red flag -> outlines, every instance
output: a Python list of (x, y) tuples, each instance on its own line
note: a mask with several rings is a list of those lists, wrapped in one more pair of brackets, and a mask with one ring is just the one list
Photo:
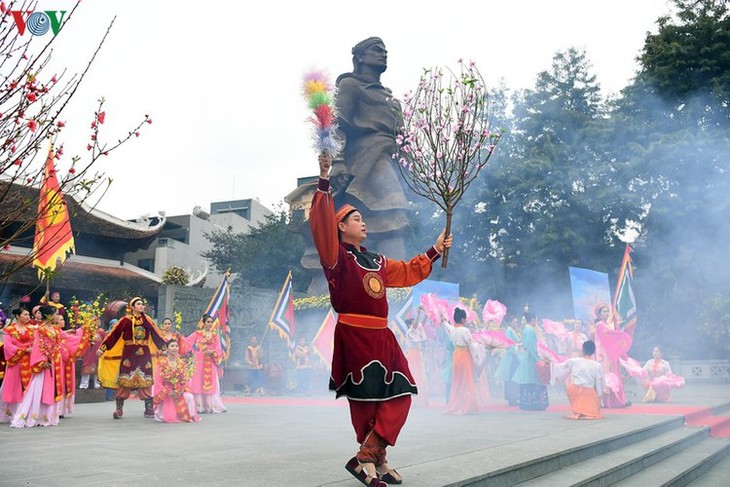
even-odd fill
[(334, 332), (336, 324), (336, 320), (333, 310), (330, 308), (312, 342), (312, 346), (314, 350), (320, 358), (327, 366), (331, 366), (334, 344)]
[(62, 264), (69, 253), (75, 252), (75, 245), (67, 207), (62, 194), (54, 165), (54, 155), (52, 145), (45, 164), (42, 184), (39, 195), (38, 213), (33, 248), (34, 257), (33, 266), (38, 268), (39, 278), (43, 275), (43, 269), (54, 270), (59, 259)]

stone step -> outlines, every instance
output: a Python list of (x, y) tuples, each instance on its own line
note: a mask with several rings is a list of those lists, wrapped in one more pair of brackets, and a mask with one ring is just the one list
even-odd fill
[[(615, 449), (607, 449), (584, 461), (575, 463), (566, 458), (568, 466), (518, 485), (525, 486), (607, 486), (623, 480), (640, 471), (648, 466), (661, 461), (709, 437), (709, 429), (679, 427)], [(569, 451), (564, 455), (571, 455)]]
[[(683, 418), (679, 416), (666, 418), (639, 416), (635, 417), (625, 416), (618, 422), (609, 419), (598, 421), (571, 421), (559, 419), (554, 423), (556, 429), (549, 434), (549, 438), (537, 433), (531, 438), (490, 448), (478, 449), (421, 463), (400, 465), (399, 471), (408, 481), (409, 485), (451, 487), (475, 486), (504, 487), (511, 486), (590, 458), (651, 438), (669, 431), (683, 430)], [(328, 487), (352, 485), (344, 482), (329, 484)]]
[[(708, 438), (686, 448), (682, 451), (662, 461), (650, 466), (621, 482), (621, 487), (645, 487), (649, 485), (657, 486), (676, 487), (685, 486), (696, 479), (701, 478), (707, 472), (730, 455), (730, 442), (723, 439)], [(726, 470), (724, 486), (728, 485), (727, 475), (730, 471)]]
[(690, 426), (705, 426), (710, 427), (712, 437), (730, 437), (730, 403), (724, 403), (712, 408), (708, 408), (685, 415), (685, 423)]
[[(687, 484), (690, 487), (727, 487), (728, 483), (728, 477), (730, 474), (730, 454), (726, 454), (725, 458), (722, 459), (713, 466), (705, 473), (696, 479)], [(727, 441), (725, 440), (714, 440), (717, 441)]]
[(721, 404), (714, 407), (712, 409), (714, 415), (721, 415), (726, 416), (730, 415), (730, 402), (726, 402), (726, 403)]

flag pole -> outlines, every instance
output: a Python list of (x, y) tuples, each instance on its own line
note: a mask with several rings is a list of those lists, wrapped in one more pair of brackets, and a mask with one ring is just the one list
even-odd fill
[[(225, 396), (225, 388), (223, 387), (224, 383), (227, 373), (227, 363), (230, 357), (230, 349), (226, 352), (225, 350), (223, 353), (224, 357), (222, 370), (223, 369), (221, 380), (221, 394)], [(225, 275), (227, 279), (230, 274), (230, 266), (226, 271)], [(227, 322), (226, 326), (230, 326)], [(220, 341), (220, 335), (219, 338)], [(219, 322), (220, 324), (220, 319)]]
[(621, 317), (618, 315), (616, 307), (617, 307), (618, 295), (620, 291), (628, 262), (630, 258), (630, 254), (633, 250), (627, 242), (622, 259), (615, 288), (614, 294), (609, 312), (609, 323), (612, 324), (614, 330), (619, 329)]

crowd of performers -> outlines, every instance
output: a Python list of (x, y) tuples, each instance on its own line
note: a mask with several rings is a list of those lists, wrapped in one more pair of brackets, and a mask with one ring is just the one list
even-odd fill
[(125, 402), (133, 394), (144, 402), (144, 416), (162, 422), (196, 422), (202, 413), (221, 413), (226, 411), (221, 398), (219, 371), (224, 357), (219, 336), (210, 316), (204, 315), (195, 331), (186, 336), (172, 330), (172, 320), (166, 317), (159, 327), (144, 311), (145, 303), (137, 296), (128, 302), (126, 317), (110, 321), (108, 331), (100, 327), (98, 317), (90, 317), (76, 328), (66, 326), (66, 312), (62, 305), (48, 301), (30, 309), (22, 306), (12, 312), (13, 317), (3, 329), (0, 359), (0, 423), (9, 423), (10, 427), (56, 426), (62, 418), (74, 413), (77, 359), (81, 359), (81, 378), (78, 389), (103, 387), (115, 391), (115, 408), (112, 414), (113, 419), (123, 419)]
[[(645, 379), (647, 390), (663, 390), (683, 384), (683, 379), (670, 375), (668, 364), (656, 361), (643, 368), (626, 354), (632, 344), (630, 334), (609, 326), (607, 305), (596, 306), (596, 321), (587, 329), (577, 325), (568, 330), (563, 323), (543, 319), (542, 328), (534, 315), (526, 312), (521, 320), (508, 320), (502, 328), (506, 307), (497, 312), (485, 305), (490, 319), (478, 320), (470, 307), (449, 304), (432, 295), (422, 296), (418, 316), (408, 323), (404, 352), (388, 322), (387, 288), (412, 286), (427, 278), (434, 262), (452, 243), (451, 236), (440, 235), (432, 247), (408, 261), (398, 261), (368, 250), (362, 245), (368, 234), (363, 215), (351, 203), (335, 208), (329, 177), (333, 159), (326, 152), (319, 155), (320, 176), (310, 211), (311, 233), (329, 289), (331, 307), (337, 312), (331, 373), (329, 388), (339, 397), (346, 397), (359, 449), (345, 465), (346, 470), (366, 486), (379, 487), (403, 482), (400, 474), (387, 463), (387, 448), (394, 446), (407, 417), (415, 394), (415, 405), (428, 405), (429, 387), (435, 374), (422, 352), (432, 340), (440, 343), (442, 374), (448, 414), (475, 414), (484, 409), (489, 398), (489, 377), (502, 380), (507, 403), (528, 410), (545, 410), (548, 406), (548, 383), (564, 381), (573, 412), (569, 419), (599, 419), (601, 407), (625, 407), (631, 404), (625, 399), (619, 367), (625, 367), (631, 375)], [(647, 392), (647, 399), (660, 400), (669, 397)], [(249, 366), (257, 362), (246, 353)], [(477, 323), (482, 329), (472, 329)]]
[[(423, 295), (416, 319), (407, 320), (408, 330), (404, 340), (408, 361), (419, 388), (419, 395), (432, 394), (437, 387), (423, 387), (422, 384), (443, 386), (447, 414), (476, 414), (486, 409), (489, 398), (489, 385), (502, 384), (506, 404), (525, 410), (546, 410), (549, 404), (548, 386), (552, 385), (565, 391), (573, 409), (570, 419), (599, 419), (601, 408), (624, 408), (632, 405), (626, 396), (622, 375), (634, 379), (644, 390), (643, 402), (669, 402), (673, 390), (684, 386), (684, 378), (673, 374), (658, 345), (652, 349), (652, 358), (643, 365), (628, 355), (633, 338), (628, 332), (612, 327), (607, 303), (598, 303), (594, 308), (595, 321), (586, 325), (578, 320), (553, 321), (544, 318), (541, 324), (527, 308), (522, 317), (506, 318), (506, 307), (496, 301), (487, 301), (482, 318), (470, 307), (461, 303), (451, 304), (433, 295)], [(415, 399), (414, 404), (428, 404), (428, 396)], [(428, 347), (431, 354), (423, 353)]]

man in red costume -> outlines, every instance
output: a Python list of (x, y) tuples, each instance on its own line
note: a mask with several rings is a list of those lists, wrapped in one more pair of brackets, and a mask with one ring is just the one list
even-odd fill
[(451, 236), (440, 235), (432, 248), (407, 262), (394, 260), (366, 250), (361, 244), (367, 235), (365, 223), (360, 213), (352, 205), (345, 205), (335, 213), (329, 182), (329, 173), (332, 161), (330, 156), (323, 154), (319, 155), (320, 177), (310, 212), (310, 224), (313, 237), (329, 287), (331, 304), (338, 314), (329, 388), (336, 392), (336, 397), (348, 397), (352, 422), (360, 447), (358, 453), (346, 465), (346, 469), (365, 485), (378, 487), (402, 483), (401, 476), (386, 462), (386, 447), (394, 444), (409, 412), (412, 394), (417, 394), (417, 389), (406, 359), (394, 335), (388, 327), (388, 306), (385, 287), (401, 287), (412, 286), (424, 280), (431, 272), (432, 264), (452, 242)]
[(110, 351), (109, 364), (102, 361), (99, 366), (99, 377), (105, 386), (103, 377), (108, 375), (105, 369), (114, 368), (112, 375), (116, 376), (115, 386), (117, 387), (116, 402), (116, 408), (113, 414), (113, 419), (121, 419), (123, 415), (123, 407), (125, 400), (129, 398), (131, 391), (135, 391), (137, 396), (144, 400), (145, 406), (144, 417), (154, 418), (152, 387), (154, 378), (152, 354), (149, 346), (154, 345), (161, 350), (166, 349), (166, 342), (156, 324), (144, 313), (145, 306), (142, 298), (136, 297), (129, 301), (130, 314), (120, 319), (108, 333), (97, 351), (98, 356)]

